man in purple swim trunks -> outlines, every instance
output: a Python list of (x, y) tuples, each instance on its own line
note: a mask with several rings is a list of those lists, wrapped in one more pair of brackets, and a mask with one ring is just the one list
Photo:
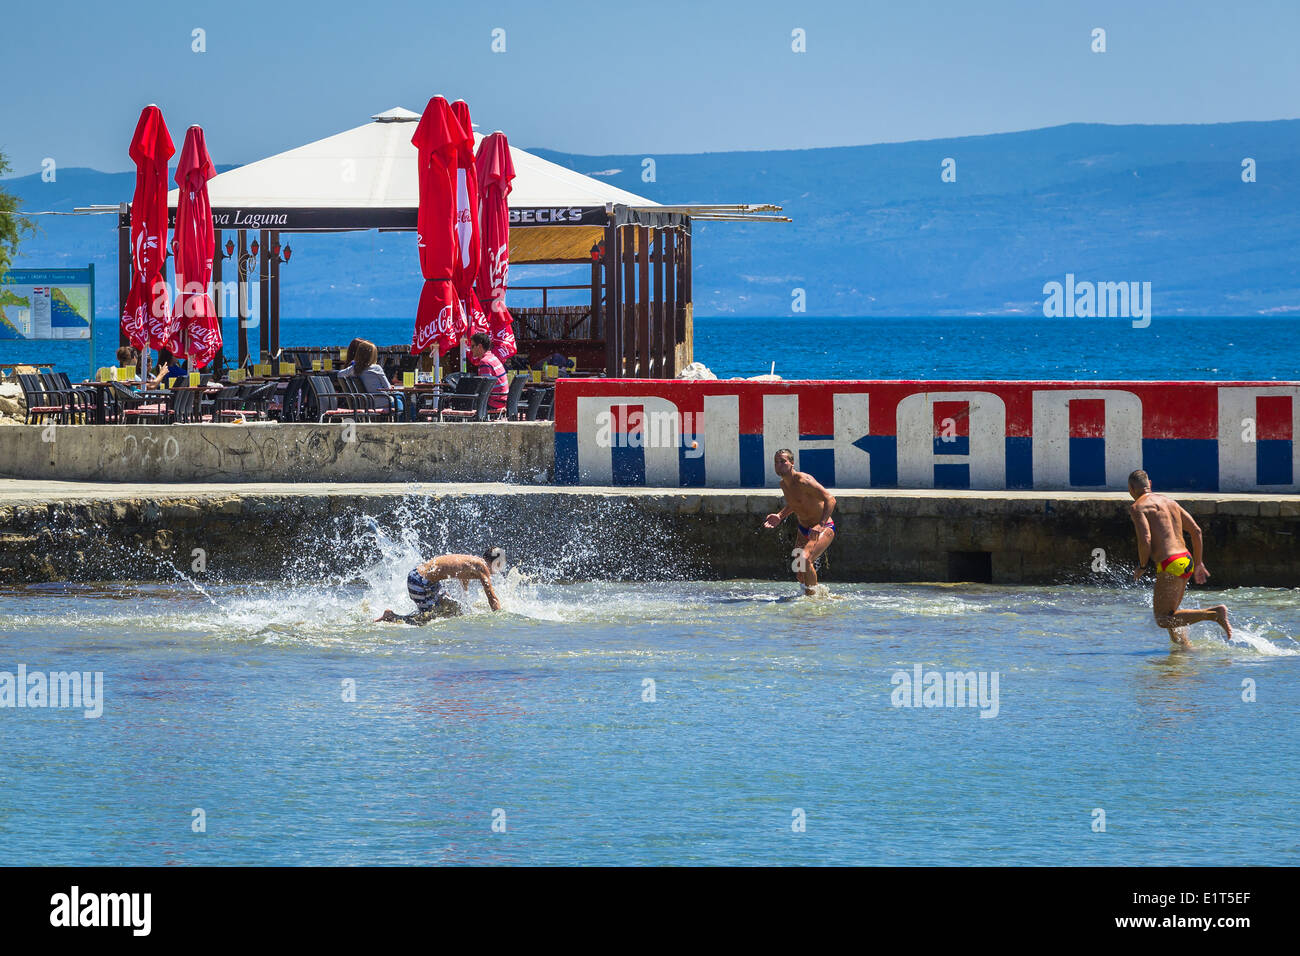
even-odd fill
[(818, 573), (821, 557), (835, 538), (835, 524), (831, 517), (837, 500), (813, 477), (794, 468), (793, 454), (790, 449), (779, 449), (774, 458), (774, 469), (779, 478), (786, 505), (779, 513), (767, 515), (764, 527), (776, 528), (792, 513), (796, 515), (798, 526), (798, 547), (793, 564), (797, 579), (804, 587), (805, 595), (812, 595), (818, 583)]

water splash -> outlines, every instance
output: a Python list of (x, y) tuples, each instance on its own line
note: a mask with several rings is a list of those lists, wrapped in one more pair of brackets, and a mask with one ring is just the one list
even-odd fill
[[(1244, 625), (1234, 622), (1232, 645), (1245, 645), (1262, 655), (1272, 657), (1285, 657), (1300, 656), (1300, 646), (1285, 647), (1274, 643), (1261, 633)], [(1270, 631), (1272, 635), (1288, 641), (1293, 645), (1297, 645), (1295, 641), (1278, 631)]]

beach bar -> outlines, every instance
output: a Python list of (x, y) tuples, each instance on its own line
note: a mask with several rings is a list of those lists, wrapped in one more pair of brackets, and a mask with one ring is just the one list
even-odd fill
[[(541, 295), (542, 306), (510, 307), (520, 354), (537, 359), (557, 352), (577, 358), (577, 370), (622, 378), (671, 378), (693, 360), (692, 227), (693, 220), (788, 221), (771, 205), (662, 205), (511, 146), (516, 176), (509, 199), (511, 265), (590, 266), (589, 296), (579, 305), (551, 305), (552, 293), (580, 294), (587, 285), (522, 286)], [(223, 249), (233, 235), (240, 311), (244, 310), (247, 283), (260, 276), (256, 350), (248, 340), (249, 315), (238, 315), (238, 365), (280, 355), (281, 240), (290, 234), (367, 230), (415, 232), (418, 212), (417, 151), (410, 141), (421, 114), (397, 107), (372, 116), (369, 123), (216, 175), (208, 184), (216, 234), (213, 287), (223, 283)], [(130, 207), (118, 206), (120, 298), (124, 303), (130, 287)], [(169, 225), (174, 225), (179, 190), (169, 192)], [(413, 285), (410, 306), (413, 317), (419, 285)]]

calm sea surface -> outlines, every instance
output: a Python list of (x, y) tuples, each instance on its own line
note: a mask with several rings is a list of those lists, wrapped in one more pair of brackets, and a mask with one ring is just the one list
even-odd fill
[[(695, 357), (721, 377), (750, 376), (768, 372), (773, 362), (782, 378), (877, 379), (977, 379), (1300, 380), (1300, 317), (1194, 318), (1153, 318), (1149, 328), (1135, 330), (1128, 319), (960, 318), (825, 318), (794, 315), (774, 318), (697, 318), (695, 325)], [(384, 346), (411, 342), (412, 319), (287, 319), (282, 319), (282, 345), (343, 346), (355, 336), (367, 337)], [(78, 374), (89, 370), (87, 342), (22, 342), (0, 341), (0, 362), (53, 361)], [(111, 321), (101, 320), (97, 329), (97, 365), (109, 364), (117, 345), (117, 332)], [(230, 320), (224, 329), (230, 358), (235, 356), (236, 329)], [(257, 349), (256, 329), (251, 332), (252, 348)]]

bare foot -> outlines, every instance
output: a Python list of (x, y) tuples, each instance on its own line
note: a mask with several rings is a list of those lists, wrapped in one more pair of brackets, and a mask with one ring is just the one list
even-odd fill
[(1192, 646), (1188, 638), (1188, 632), (1186, 628), (1170, 628), (1168, 631), (1171, 641), (1177, 650), (1192, 651)]
[(1232, 628), (1228, 618), (1228, 608), (1224, 605), (1217, 605), (1211, 609), (1215, 614), (1215, 619), (1224, 631), (1227, 639), (1231, 642), (1233, 634)]

